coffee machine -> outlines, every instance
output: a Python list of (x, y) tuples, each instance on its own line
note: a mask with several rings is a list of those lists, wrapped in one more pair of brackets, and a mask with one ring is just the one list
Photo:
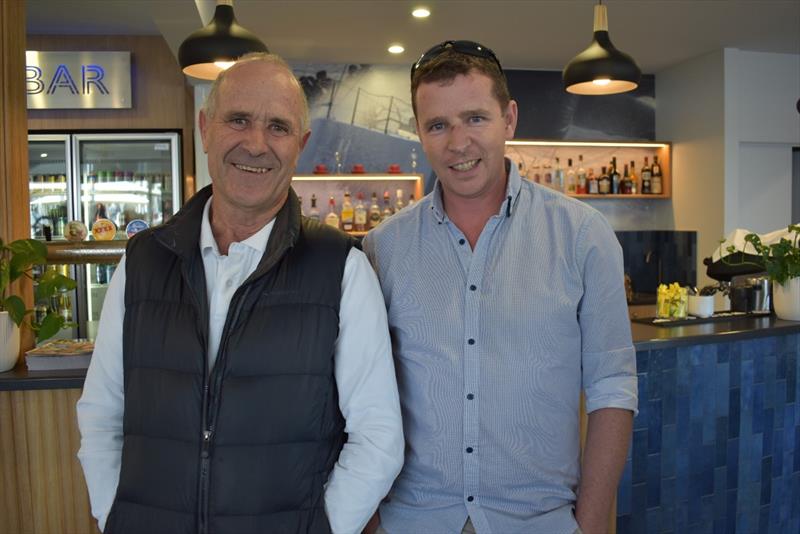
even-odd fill
[(730, 299), (731, 311), (754, 314), (770, 314), (772, 305), (771, 285), (765, 271), (763, 261), (760, 256), (739, 252), (735, 252), (716, 261), (709, 257), (702, 260), (707, 268), (706, 272), (709, 277), (719, 282), (719, 290)]

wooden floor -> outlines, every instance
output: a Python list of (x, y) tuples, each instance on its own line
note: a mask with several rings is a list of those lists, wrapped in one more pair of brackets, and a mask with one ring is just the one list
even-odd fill
[(91, 517), (87, 492), (81, 468), (76, 456), (80, 443), (75, 408), (81, 389), (0, 391), (0, 478), (2, 485), (0, 492), (0, 534), (94, 534), (98, 532), (95, 520)]

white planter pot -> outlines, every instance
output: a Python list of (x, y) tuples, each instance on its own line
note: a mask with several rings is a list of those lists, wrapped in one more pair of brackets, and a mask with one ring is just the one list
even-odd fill
[(800, 321), (800, 278), (792, 278), (783, 285), (773, 282), (773, 301), (776, 314), (781, 319), (796, 321)]
[(20, 332), (18, 327), (11, 319), (8, 312), (2, 311), (0, 314), (0, 373), (13, 368), (17, 364), (20, 342)]

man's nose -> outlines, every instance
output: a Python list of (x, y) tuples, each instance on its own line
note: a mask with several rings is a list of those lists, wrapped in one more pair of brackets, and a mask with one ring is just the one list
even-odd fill
[(468, 148), (471, 143), (471, 140), (467, 131), (466, 128), (460, 125), (456, 125), (451, 127), (448, 138), (448, 149), (455, 152), (463, 152)]
[(247, 130), (244, 141), (242, 144), (251, 156), (258, 156), (268, 151), (269, 149), (269, 145), (268, 134), (265, 128), (258, 127), (256, 124)]

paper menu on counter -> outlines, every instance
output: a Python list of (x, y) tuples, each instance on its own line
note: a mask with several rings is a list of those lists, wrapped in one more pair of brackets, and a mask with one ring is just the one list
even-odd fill
[(88, 368), (94, 346), (92, 341), (84, 339), (77, 339), (73, 340), (52, 340), (26, 352), (26, 365), (29, 370), (47, 370)]

